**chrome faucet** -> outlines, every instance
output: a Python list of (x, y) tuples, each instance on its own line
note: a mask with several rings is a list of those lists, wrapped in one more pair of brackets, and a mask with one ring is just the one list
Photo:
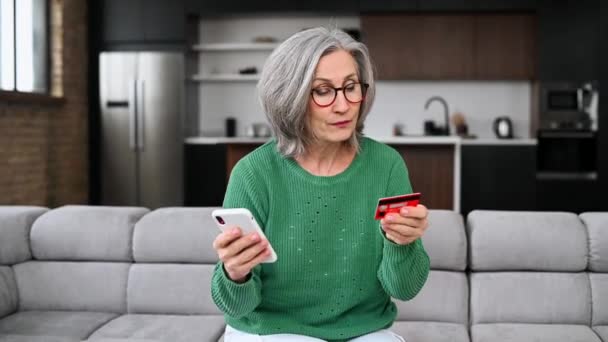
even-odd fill
[(440, 102), (443, 106), (444, 108), (444, 112), (445, 126), (443, 127), (437, 127), (440, 131), (440, 135), (450, 135), (449, 120), (449, 110), (448, 105), (445, 99), (439, 96), (433, 96), (427, 100), (425, 104), (425, 110), (428, 110), (428, 108), (432, 102), (436, 101)]

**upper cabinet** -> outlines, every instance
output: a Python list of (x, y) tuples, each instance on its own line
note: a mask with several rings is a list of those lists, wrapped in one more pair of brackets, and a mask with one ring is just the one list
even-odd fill
[(537, 5), (538, 0), (403, 0), (399, 1), (389, 0), (359, 0), (359, 5), (362, 12), (380, 11), (384, 12), (393, 11), (406, 11), (436, 12), (447, 11), (451, 12), (492, 11), (522, 11), (535, 10)]
[(184, 44), (186, 39), (185, 28), (185, 14), (183, 1), (179, 0), (101, 0), (100, 10), (103, 19), (102, 28), (102, 40), (104, 47), (110, 49), (114, 46), (135, 45), (159, 45)]
[(328, 13), (335, 14), (354, 14), (359, 12), (359, 6), (357, 1), (347, 0), (334, 0), (330, 1), (322, 0), (295, 1), (279, 0), (258, 0), (254, 1), (248, 0), (222, 1), (196, 0), (186, 0), (186, 11), (190, 14), (194, 14), (203, 17), (210, 17), (220, 15), (247, 14), (262, 14), (275, 13), (304, 12), (315, 15)]
[(390, 80), (419, 79), (431, 79), (518, 80), (535, 78), (534, 62), (536, 57), (535, 28), (535, 16), (526, 14), (370, 14), (362, 15), (361, 22), (363, 37), (377, 66), (379, 79)]
[(580, 81), (597, 80), (600, 69), (600, 6), (600, 0), (560, 1), (542, 0), (539, 6), (539, 57), (538, 64), (540, 81)]
[(536, 72), (535, 68), (536, 62), (536, 19), (534, 15), (516, 14), (485, 14), (475, 16), (474, 43), (474, 60), (475, 68), (474, 79), (535, 79)]
[(377, 67), (379, 79), (397, 80), (404, 79), (425, 79), (460, 78), (464, 75), (472, 75), (474, 71), (473, 60), (473, 27), (474, 21), (469, 16), (437, 15), (397, 14), (393, 15), (362, 15), (361, 20), (363, 39), (369, 48), (372, 59)]

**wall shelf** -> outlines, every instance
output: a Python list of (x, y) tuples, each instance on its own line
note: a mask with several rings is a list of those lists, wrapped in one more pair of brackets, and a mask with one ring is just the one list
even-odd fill
[(199, 82), (257, 82), (259, 79), (259, 74), (248, 75), (234, 74), (215, 74), (211, 75), (192, 75), (189, 79), (190, 81)]
[(192, 50), (202, 52), (210, 52), (217, 51), (215, 52), (236, 51), (271, 51), (279, 45), (278, 43), (208, 43), (204, 44), (196, 44), (192, 46)]

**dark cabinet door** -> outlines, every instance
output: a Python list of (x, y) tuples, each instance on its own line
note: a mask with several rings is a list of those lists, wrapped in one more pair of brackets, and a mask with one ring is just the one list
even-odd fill
[(143, 19), (141, 14), (143, 9), (143, 4), (141, 0), (102, 0), (102, 5), (101, 7), (103, 20), (102, 23), (102, 37), (105, 42), (135, 42), (144, 40), (143, 31)]
[(162, 42), (186, 41), (185, 28), (185, 11), (181, 0), (145, 0), (145, 7), (142, 12), (144, 37), (145, 41)]
[(535, 15), (519, 14), (487, 14), (475, 16), (475, 77), (481, 79), (535, 79), (536, 43), (534, 38), (536, 34), (536, 19)]
[(539, 25), (539, 78), (543, 81), (576, 81), (597, 80), (599, 69), (599, 46), (600, 0), (562, 1), (540, 0), (539, 5), (540, 20)]
[(378, 71), (378, 78), (386, 80), (422, 79), (464, 79), (473, 77), (473, 20), (471, 16), (399, 14), (389, 15), (368, 14), (361, 17), (363, 36), (363, 40), (367, 45), (374, 60)]
[(533, 11), (537, 9), (538, 5), (538, 0), (476, 0), (476, 9), (482, 11)]
[(182, 43), (186, 41), (185, 28), (185, 13), (182, 0), (101, 0), (102, 30), (102, 39), (106, 48), (109, 46), (130, 44), (135, 45), (175, 43)]
[(221, 206), (222, 204), (227, 184), (226, 175), (226, 146), (222, 144), (220, 145), (210, 145), (184, 144), (184, 206)]
[(418, 3), (418, 9), (421, 11), (471, 11), (475, 9), (476, 5), (476, 0), (420, 0)]
[(211, 17), (219, 15), (244, 14), (247, 13), (256, 14), (275, 13), (304, 12), (317, 14), (330, 13), (339, 14), (358, 13), (359, 9), (359, 2), (355, 1), (341, 0), (330, 1), (320, 0), (299, 1), (283, 0), (257, 0), (253, 1), (249, 0), (226, 1), (212, 0), (186, 0), (186, 12), (190, 14), (197, 15), (204, 17)]
[(464, 216), (474, 209), (501, 210), (536, 210), (536, 146), (494, 145), (463, 145), (461, 152), (462, 161), (461, 186), (461, 210)]
[(390, 0), (359, 0), (359, 5), (361, 12), (372, 12), (376, 11), (380, 12), (397, 11), (413, 11), (417, 9), (418, 5), (418, 0), (388, 1)]
[(606, 204), (605, 197), (599, 189), (599, 182), (596, 180), (576, 180), (572, 179), (556, 180), (551, 180), (539, 179), (537, 182), (537, 209), (543, 211), (565, 211), (579, 213), (587, 211), (604, 211), (608, 208)]

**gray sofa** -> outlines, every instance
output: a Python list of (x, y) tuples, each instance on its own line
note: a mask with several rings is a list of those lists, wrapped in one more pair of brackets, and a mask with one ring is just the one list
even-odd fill
[[(39, 207), (0, 206), (0, 342), (137, 341), (196, 342), (221, 340), (224, 324), (223, 317), (210, 298), (210, 278), (217, 258), (210, 244), (218, 233), (209, 214), (215, 208), (166, 208), (150, 211), (144, 208), (124, 207), (68, 206), (52, 210)], [(396, 301), (400, 311), (393, 328), (410, 342), (506, 341), (601, 341), (608, 342), (608, 213), (586, 213), (579, 216), (570, 213), (475, 211), (468, 216), (466, 227), (461, 216), (451, 211), (431, 210), (429, 220), (430, 226), (423, 240), (431, 259), (431, 274), (421, 293), (409, 302)]]

